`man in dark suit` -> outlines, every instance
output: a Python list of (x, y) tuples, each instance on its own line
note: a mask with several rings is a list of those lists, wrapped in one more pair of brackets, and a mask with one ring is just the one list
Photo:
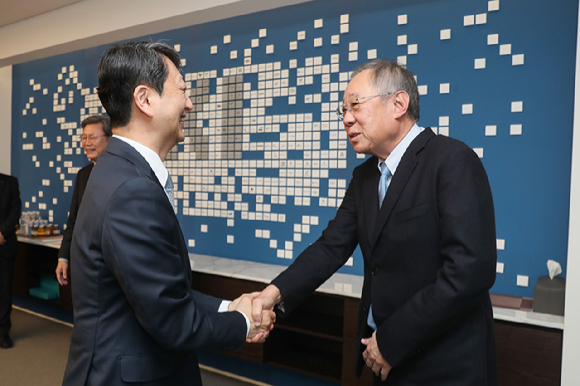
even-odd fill
[(359, 311), (357, 376), (366, 363), (375, 374), (374, 384), (447, 386), (497, 385), (497, 371), (492, 308), (488, 291), (495, 281), (496, 243), (493, 201), (486, 173), (480, 160), (470, 148), (457, 140), (434, 134), (430, 128), (423, 129), (416, 124), (419, 119), (419, 97), (415, 78), (407, 69), (393, 62), (377, 60), (355, 68), (344, 94), (343, 104), (337, 112), (343, 122), (355, 152), (373, 155), (356, 169), (339, 210), (319, 239), (305, 250), (288, 269), (277, 277), (254, 301), (255, 321), (261, 311), (282, 302), (282, 311), (288, 313), (346, 262), (358, 244), (364, 257), (364, 281)]
[(269, 332), (274, 314), (268, 311), (262, 315), (262, 323), (259, 327), (250, 321), (252, 307), (250, 298), (246, 296), (230, 303), (192, 290), (190, 263), (186, 244), (174, 210), (173, 186), (163, 162), (171, 148), (184, 139), (183, 120), (192, 107), (180, 69), (180, 56), (174, 49), (163, 43), (142, 42), (110, 46), (103, 54), (98, 67), (99, 97), (109, 116), (114, 134), (93, 170), (85, 192), (73, 234), (71, 267), (74, 321), (69, 358), (63, 382), (64, 386), (89, 385), (114, 386), (137, 382), (141, 385), (201, 385), (201, 379), (195, 350), (204, 347), (240, 349), (246, 340), (262, 341)]
[(58, 255), (59, 260), (55, 271), (57, 279), (61, 286), (68, 284), (68, 269), (70, 258), (70, 247), (75, 223), (77, 215), (88, 180), (94, 165), (97, 161), (99, 155), (105, 151), (109, 139), (112, 135), (110, 124), (110, 120), (107, 116), (99, 115), (94, 115), (86, 118), (80, 123), (83, 130), (82, 139), (82, 145), (87, 157), (91, 163), (78, 171), (75, 181), (74, 189), (66, 227), (60, 249)]
[(14, 263), (18, 245), (17, 244), (16, 227), (19, 221), (21, 210), (21, 203), (18, 180), (14, 177), (2, 174), (0, 174), (0, 348), (5, 349), (13, 347), (13, 342), (9, 336), (9, 332), (11, 327), (12, 293), (12, 281), (14, 269)]

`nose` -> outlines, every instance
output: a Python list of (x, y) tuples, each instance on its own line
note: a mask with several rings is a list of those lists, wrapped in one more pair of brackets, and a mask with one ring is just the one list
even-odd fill
[(187, 111), (191, 111), (193, 107), (193, 104), (189, 96), (186, 95), (186, 100), (187, 98), (185, 109)]
[(343, 119), (343, 124), (345, 125), (345, 129), (347, 127), (353, 126), (356, 121), (356, 118), (355, 118), (351, 109), (345, 109), (346, 111), (344, 112)]

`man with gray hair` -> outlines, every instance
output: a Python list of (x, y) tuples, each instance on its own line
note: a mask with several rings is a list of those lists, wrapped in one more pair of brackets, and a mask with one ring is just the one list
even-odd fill
[(67, 221), (58, 255), (58, 262), (56, 270), (55, 270), (58, 282), (63, 286), (68, 284), (68, 270), (70, 259), (70, 247), (75, 223), (77, 215), (87, 183), (94, 165), (97, 161), (99, 155), (105, 151), (109, 139), (112, 135), (109, 117), (101, 115), (94, 115), (86, 118), (80, 123), (83, 130), (81, 138), (81, 144), (88, 159), (91, 163), (78, 171), (75, 181), (72, 199)]
[(284, 303), (279, 309), (280, 316), (290, 312), (344, 264), (359, 245), (364, 259), (364, 281), (358, 317), (357, 350), (357, 373), (359, 377), (365, 363), (375, 373), (374, 384), (447, 386), (498, 385), (492, 307), (488, 291), (495, 281), (496, 243), (493, 200), (486, 172), (475, 152), (463, 143), (417, 125), (420, 115), (418, 90), (413, 74), (397, 63), (385, 60), (376, 60), (355, 68), (336, 115), (342, 120), (354, 151), (373, 156), (356, 168), (340, 208), (319, 239), (310, 246), (253, 301), (254, 319), (258, 320), (263, 309), (273, 309), (275, 304)]

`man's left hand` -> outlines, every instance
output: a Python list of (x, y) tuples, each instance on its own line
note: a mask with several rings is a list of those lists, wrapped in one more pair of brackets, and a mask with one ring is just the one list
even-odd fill
[(361, 339), (362, 344), (367, 346), (366, 350), (362, 354), (367, 366), (371, 368), (375, 375), (381, 377), (382, 381), (385, 381), (392, 367), (383, 357), (380, 352), (377, 342), (376, 337), (376, 330), (371, 338)]

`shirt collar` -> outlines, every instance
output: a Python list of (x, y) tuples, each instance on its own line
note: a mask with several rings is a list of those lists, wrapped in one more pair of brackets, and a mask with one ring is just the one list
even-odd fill
[[(424, 129), (423, 127), (420, 127), (415, 123), (411, 129), (399, 144), (395, 148), (387, 158), (386, 160), (378, 159), (378, 164), (384, 161), (393, 176), (401, 160), (407, 149), (411, 143)], [(380, 165), (379, 170), (380, 172)]]
[(168, 172), (160, 158), (158, 154), (149, 148), (145, 146), (140, 143), (128, 138), (114, 134), (113, 137), (117, 138), (125, 142), (134, 148), (138, 152), (143, 156), (154, 172), (162, 187), (164, 187), (168, 177)]

